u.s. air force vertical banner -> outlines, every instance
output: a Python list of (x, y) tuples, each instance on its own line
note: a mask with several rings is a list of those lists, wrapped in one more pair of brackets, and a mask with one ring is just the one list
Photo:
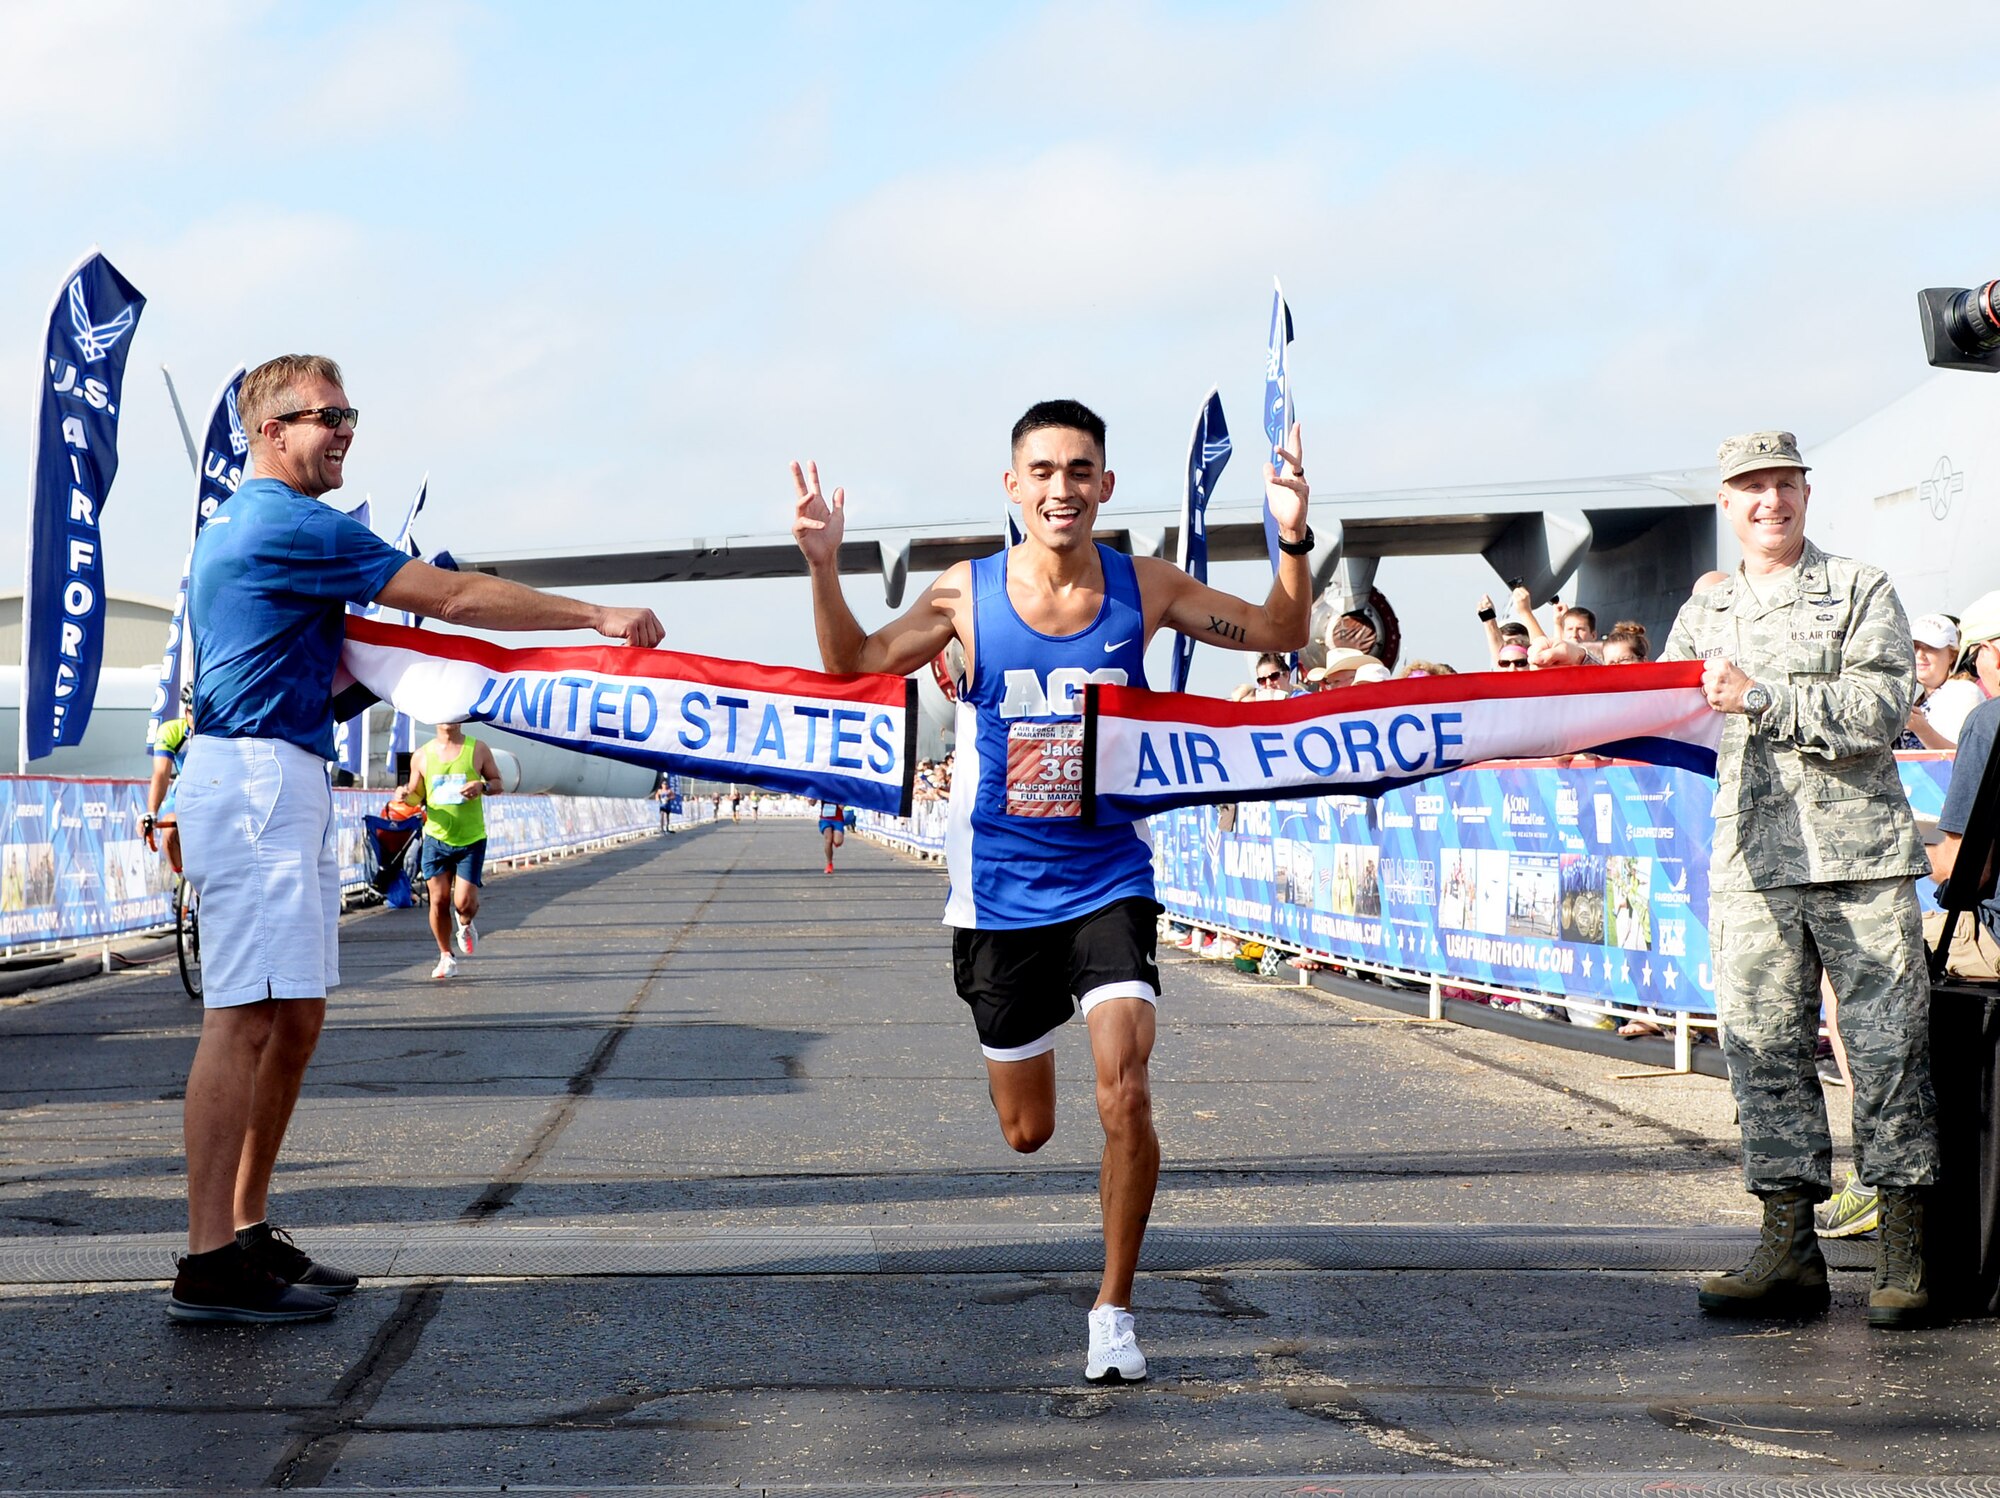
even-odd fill
[(220, 385), (211, 403), (199, 452), (189, 550), (174, 606), (147, 729), (147, 745), (153, 744), (163, 723), (178, 713), (181, 683), (189, 678), (191, 656), (186, 643), (186, 609), (193, 541), (224, 502), (236, 492), (246, 467), (249, 443), (236, 403), (246, 368), (240, 363)]
[(1703, 662), (1568, 668), (1522, 674), (1496, 672), (1410, 678), (1269, 702), (1233, 702), (1124, 687), (1091, 685), (1085, 693), (1084, 812), (1100, 821), (1132, 820), (1177, 806), (1277, 799), (1320, 793), (1372, 794), (1484, 761), (1544, 758), (1588, 752), (1666, 765), (1714, 776), (1723, 718), (1709, 707), (1701, 688)]
[(132, 332), (146, 300), (95, 247), (66, 276), (50, 312), (30, 445), (33, 484), (27, 511), (20, 724), (20, 765), (45, 757), (58, 747), (80, 743), (87, 727), (101, 663), (105, 611), (99, 523), (118, 464), (116, 440), (124, 369)]
[[(1270, 462), (1282, 473), (1285, 467), (1280, 451), (1297, 419), (1290, 381), (1289, 348), (1294, 339), (1292, 318), (1279, 281), (1274, 276), (1274, 294), (1267, 348), (1264, 424), (1270, 447)], [(1280, 568), (1279, 530), (1266, 494), (1263, 509), (1263, 524), (1269, 558), (1274, 576)]]
[(748, 783), (906, 817), (912, 800), (917, 719), (915, 680), (882, 674), (839, 675), (616, 645), (507, 649), (480, 639), (349, 617), (334, 710), (336, 718), (350, 716), (372, 696), (424, 722), (479, 721), (537, 741), (678, 773)]

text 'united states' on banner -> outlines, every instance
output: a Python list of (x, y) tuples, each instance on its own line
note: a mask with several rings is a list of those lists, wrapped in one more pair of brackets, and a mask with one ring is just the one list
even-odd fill
[(335, 717), (350, 717), (377, 698), (423, 722), (476, 721), (542, 742), (681, 774), (752, 784), (906, 816), (912, 799), (917, 714), (915, 681), (882, 674), (836, 675), (658, 650), (609, 645), (507, 649), (480, 639), (350, 617), (336, 686)]
[(1275, 702), (1232, 702), (1124, 687), (1091, 685), (1086, 692), (1084, 775), (1085, 814), (1101, 821), (1131, 820), (1177, 806), (1275, 799), (1325, 793), (1372, 794), (1483, 761), (1538, 758), (1592, 752), (1714, 775), (1723, 718), (1708, 706), (1701, 688), (1702, 662), (1433, 676), (1344, 688)]

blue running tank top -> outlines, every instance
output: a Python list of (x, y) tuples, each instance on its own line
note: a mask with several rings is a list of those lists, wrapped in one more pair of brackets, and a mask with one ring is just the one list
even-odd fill
[(1080, 816), (1083, 687), (1090, 682), (1145, 687), (1143, 611), (1132, 558), (1098, 543), (1106, 596), (1091, 626), (1074, 635), (1054, 636), (1035, 631), (1020, 618), (1007, 595), (1007, 551), (972, 561), (974, 595), (972, 681), (960, 692), (946, 844), (950, 889), (944, 923), (968, 929), (1015, 929), (1060, 923), (1129, 897), (1154, 897), (1152, 854), (1143, 821), (1089, 827)]

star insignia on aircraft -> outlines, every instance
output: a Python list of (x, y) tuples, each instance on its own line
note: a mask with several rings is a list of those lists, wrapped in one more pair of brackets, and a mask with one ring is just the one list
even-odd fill
[(1929, 477), (1920, 482), (1919, 497), (1928, 508), (1934, 519), (1942, 520), (1950, 510), (1953, 501), (1965, 487), (1963, 471), (1952, 466), (1949, 456), (1940, 456)]

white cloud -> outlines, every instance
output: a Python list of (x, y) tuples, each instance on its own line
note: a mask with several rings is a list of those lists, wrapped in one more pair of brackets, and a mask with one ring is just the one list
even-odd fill
[[(165, 159), (198, 139), (228, 153), (239, 165), (270, 153), (300, 166), (299, 149), (314, 146), (313, 125), (321, 121), (338, 132), (329, 144), (431, 121), (461, 106), (463, 83), (459, 35), (469, 15), (455, 0), (435, 0), (378, 11), (343, 12), (327, 39), (294, 37), (272, 24), (280, 9), (268, 0), (195, 0), (167, 6), (140, 0), (93, 0), (89, 5), (10, 4), (0, 11), (0, 159), (18, 158), (62, 180), (75, 178), (108, 157), (121, 161)], [(281, 90), (281, 108), (264, 95)]]
[(809, 275), (811, 290), (867, 317), (916, 297), (984, 334), (995, 325), (1087, 318), (1099, 321), (1155, 312), (1213, 288), (1222, 274), (1260, 256), (1269, 261), (1278, 240), (1296, 233), (1297, 217), (1280, 227), (1289, 175), (1283, 162), (1164, 167), (1122, 148), (1079, 142), (1018, 162), (916, 173), (888, 183), (835, 215)]
[(156, 150), (221, 119), (229, 105), (218, 63), (262, 5), (224, 0), (165, 6), (142, 0), (104, 0), (87, 6), (14, 4), (0, 11), (0, 155), (40, 154), (71, 163), (111, 151)]
[(1730, 206), (1744, 215), (1779, 212), (1844, 216), (1862, 203), (1876, 215), (1931, 207), (1955, 213), (1982, 191), (1985, 167), (2000, 144), (2000, 87), (1973, 90), (1921, 88), (1806, 102), (1760, 130), (1742, 151), (1728, 185)]
[[(331, 146), (360, 134), (378, 135), (408, 127), (412, 122), (432, 122), (455, 117), (464, 105), (467, 80), (459, 35), (472, 21), (466, 6), (447, 0), (399, 5), (378, 15), (357, 17), (341, 30), (295, 115), (301, 122), (323, 122), (333, 130)], [(298, 143), (310, 148), (312, 137), (308, 129)]]

